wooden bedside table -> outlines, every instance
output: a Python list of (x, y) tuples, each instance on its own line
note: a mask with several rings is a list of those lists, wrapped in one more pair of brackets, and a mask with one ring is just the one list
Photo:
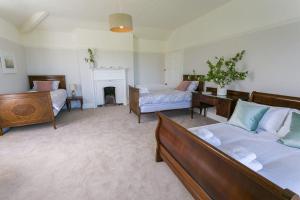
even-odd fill
[(192, 99), (191, 118), (193, 118), (193, 108), (199, 108), (200, 110), (200, 114), (202, 114), (202, 110), (204, 110), (204, 115), (206, 118), (207, 112), (207, 108), (212, 107), (216, 107), (216, 114), (220, 116), (224, 117), (228, 119), (230, 118), (233, 112), (235, 107), (238, 100), (239, 99), (246, 101), (248, 101), (249, 97), (249, 93), (240, 91), (228, 90), (227, 93), (229, 93), (225, 96), (218, 96), (216, 95), (216, 91), (211, 94), (207, 94), (200, 92), (193, 92), (192, 97)]
[(71, 97), (67, 97), (66, 102), (67, 108), (70, 113), (72, 106), (72, 104), (71, 106), (72, 101), (79, 101), (81, 104), (81, 110), (83, 110), (83, 97), (81, 96), (69, 96)]

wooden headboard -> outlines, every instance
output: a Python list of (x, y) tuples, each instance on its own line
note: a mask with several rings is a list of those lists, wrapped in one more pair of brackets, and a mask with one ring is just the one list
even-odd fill
[(298, 97), (294, 97), (281, 95), (264, 93), (253, 91), (250, 97), (250, 101), (257, 103), (262, 104), (273, 106), (281, 107), (285, 107), (297, 109), (300, 109), (300, 98)]
[(60, 81), (59, 84), (59, 89), (66, 89), (66, 86), (65, 75), (29, 75), (28, 77), (30, 88), (33, 88), (33, 81), (46, 81), (53, 80)]
[[(202, 75), (183, 75), (183, 80), (186, 81), (198, 81), (201, 76), (204, 76)], [(205, 85), (204, 81), (199, 81), (199, 84), (197, 89), (195, 90), (198, 91), (204, 91), (204, 83)]]

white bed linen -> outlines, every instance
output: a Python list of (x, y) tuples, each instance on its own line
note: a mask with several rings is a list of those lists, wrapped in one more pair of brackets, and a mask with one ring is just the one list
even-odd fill
[(167, 89), (163, 90), (150, 90), (149, 93), (144, 94), (140, 94), (139, 102), (139, 106), (141, 106), (151, 104), (173, 103), (182, 102), (186, 102), (191, 101), (192, 95), (192, 93), (190, 92), (181, 91), (173, 89)]
[(254, 134), (247, 131), (243, 129), (230, 125), (226, 123), (215, 124), (206, 126), (191, 128), (190, 131), (195, 133), (198, 129), (204, 127), (213, 132), (221, 141), (223, 145), (216, 147), (222, 151), (226, 148), (233, 148), (236, 146), (242, 146), (246, 148), (250, 151), (255, 153), (259, 162), (263, 165), (263, 169), (257, 172), (258, 173), (276, 184), (283, 188), (287, 188), (299, 194), (300, 194), (300, 172), (299, 168), (300, 164), (300, 149), (294, 148), (289, 147), (284, 145), (277, 142), (278, 137), (271, 133), (265, 132), (260, 132), (260, 134)]
[(55, 90), (50, 92), (52, 103), (54, 115), (56, 116), (60, 110), (61, 110), (65, 103), (66, 102), (67, 94), (66, 90), (62, 89), (57, 89), (59, 90)]
[(191, 107), (191, 101), (184, 101), (184, 102), (166, 103), (152, 104), (148, 104), (140, 106), (140, 109), (142, 113), (153, 112), (168, 110), (180, 109), (189, 108)]

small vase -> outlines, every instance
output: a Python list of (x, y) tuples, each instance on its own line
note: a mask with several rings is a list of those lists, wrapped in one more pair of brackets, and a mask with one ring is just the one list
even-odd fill
[(218, 86), (217, 89), (217, 95), (220, 96), (226, 96), (227, 94), (227, 89), (224, 87), (222, 87)]

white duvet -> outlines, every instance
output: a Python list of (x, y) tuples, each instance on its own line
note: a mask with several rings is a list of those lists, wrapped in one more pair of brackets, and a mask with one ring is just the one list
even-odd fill
[(57, 114), (61, 109), (64, 105), (66, 101), (67, 95), (67, 94), (66, 90), (62, 89), (57, 89), (59, 90), (55, 90), (50, 92), (52, 103), (54, 114), (57, 115)]
[(152, 90), (148, 93), (140, 94), (139, 103), (140, 106), (150, 104), (173, 103), (184, 102), (186, 102), (191, 101), (192, 95), (192, 93), (190, 92), (181, 91), (173, 89), (165, 89), (163, 90)]
[[(277, 142), (278, 137), (271, 133), (266, 132), (262, 132), (258, 134), (254, 134), (247, 131), (243, 129), (230, 125), (226, 123), (215, 124), (206, 126), (204, 126), (222, 141), (222, 145), (217, 148), (223, 151), (227, 148), (232, 148), (236, 146), (242, 146), (246, 148), (250, 151), (255, 153), (258, 161), (262, 163), (263, 169), (257, 172), (258, 173), (276, 184), (283, 188), (287, 188), (299, 194), (300, 194), (300, 172), (299, 168), (300, 164), (300, 149), (294, 148), (289, 147), (284, 145)], [(197, 127), (190, 129), (193, 133), (194, 132), (201, 127)]]

